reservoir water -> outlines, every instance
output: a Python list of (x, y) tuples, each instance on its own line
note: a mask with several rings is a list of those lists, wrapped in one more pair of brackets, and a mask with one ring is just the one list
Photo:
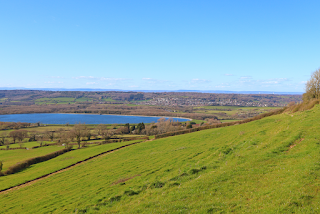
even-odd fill
[[(91, 124), (123, 124), (128, 123), (132, 124), (144, 122), (145, 123), (157, 122), (157, 120), (164, 117), (131, 116), (117, 115), (107, 115), (85, 114), (75, 114), (53, 113), (36, 113), (32, 114), (20, 114), (0, 115), (0, 122), (20, 122), (35, 123), (40, 122), (43, 124), (67, 124), (65, 123), (74, 124), (80, 123)], [(175, 121), (184, 122), (190, 120), (185, 118), (171, 118)], [(169, 119), (169, 117), (165, 117), (163, 118)]]

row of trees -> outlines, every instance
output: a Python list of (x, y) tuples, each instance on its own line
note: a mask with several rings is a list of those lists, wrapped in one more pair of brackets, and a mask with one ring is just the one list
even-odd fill
[(18, 123), (14, 122), (0, 122), (0, 130), (15, 129), (27, 128), (28, 127), (34, 126), (37, 124), (28, 123), (16, 122)]
[[(102, 139), (107, 140), (111, 139), (115, 135), (134, 134), (149, 135), (147, 136), (161, 134), (169, 132), (179, 131), (192, 128), (195, 126), (210, 125), (220, 123), (220, 121), (213, 119), (207, 119), (207, 123), (198, 124), (198, 125), (193, 122), (182, 123), (180, 122), (175, 122), (171, 119), (166, 120), (165, 118), (160, 118), (157, 123), (153, 123), (146, 125), (144, 123), (140, 123), (137, 125), (131, 125), (128, 123), (118, 128), (114, 125), (111, 129), (106, 125), (100, 124), (93, 129), (84, 124), (75, 124), (72, 128), (67, 130), (61, 129), (53, 131), (37, 132), (29, 132), (25, 130), (17, 130), (11, 131), (8, 135), (3, 132), (0, 135), (0, 145), (9, 145), (12, 143), (17, 143), (22, 144), (23, 140), (27, 138), (29, 142), (34, 141), (40, 141), (40, 146), (43, 146), (42, 142), (46, 140), (54, 141), (65, 146), (67, 148), (70, 142), (76, 142), (79, 149), (81, 146), (85, 146), (87, 142), (93, 138), (96, 139)], [(9, 141), (10, 138), (12, 142)]]
[(0, 132), (0, 146), (7, 145), (7, 149), (10, 146), (8, 145), (17, 143), (21, 144), (26, 138), (28, 142), (34, 141), (40, 141), (40, 147), (43, 141), (55, 141), (64, 145), (67, 147), (70, 142), (77, 141), (79, 149), (83, 140), (83, 147), (87, 141), (91, 140), (92, 138), (99, 139), (109, 140), (112, 136), (117, 135), (129, 134), (132, 133), (136, 134), (140, 134), (145, 127), (144, 123), (140, 123), (136, 126), (128, 123), (123, 126), (118, 127), (115, 124), (110, 130), (107, 125), (100, 124), (95, 128), (93, 129), (84, 124), (78, 124), (74, 125), (72, 129), (66, 130), (61, 129), (53, 131), (37, 132), (28, 131), (24, 130), (16, 130), (12, 131), (8, 134), (4, 132)]
[(142, 130), (141, 133), (142, 134), (150, 136), (152, 135), (156, 135), (163, 134), (169, 132), (181, 131), (184, 130), (192, 128), (198, 126), (206, 126), (221, 123), (219, 120), (212, 119), (208, 119), (206, 123), (197, 124), (194, 122), (188, 121), (187, 123), (175, 122), (171, 119), (166, 120), (165, 118), (160, 118), (157, 123), (152, 123), (145, 126), (145, 129)]

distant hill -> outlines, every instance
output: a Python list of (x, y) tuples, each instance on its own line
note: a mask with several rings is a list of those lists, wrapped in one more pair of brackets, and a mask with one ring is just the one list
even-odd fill
[(102, 89), (82, 88), (33, 88), (13, 87), (0, 87), (0, 90), (33, 90), (54, 91), (109, 91), (136, 92), (144, 92), (146, 93), (151, 92), (149, 93), (156, 92), (186, 92), (207, 93), (219, 93), (226, 94), (224, 93), (239, 94), (273, 94), (294, 95), (301, 95), (304, 93), (302, 92), (285, 92), (265, 91), (233, 91), (213, 90), (132, 90), (112, 89)]

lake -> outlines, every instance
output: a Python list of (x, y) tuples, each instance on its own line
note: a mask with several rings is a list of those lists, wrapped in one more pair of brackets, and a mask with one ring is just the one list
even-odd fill
[[(32, 114), (20, 114), (0, 115), (0, 122), (20, 122), (35, 123), (40, 122), (43, 124), (67, 124), (65, 123), (74, 124), (80, 123), (91, 124), (123, 124), (128, 123), (132, 124), (141, 123), (141, 122), (146, 123), (157, 122), (157, 120), (164, 117), (155, 117), (135, 116), (113, 115), (107, 115), (85, 114), (75, 114), (53, 113), (36, 113)], [(175, 121), (184, 122), (190, 120), (185, 118), (171, 118)], [(169, 117), (165, 117), (163, 118), (169, 119)]]

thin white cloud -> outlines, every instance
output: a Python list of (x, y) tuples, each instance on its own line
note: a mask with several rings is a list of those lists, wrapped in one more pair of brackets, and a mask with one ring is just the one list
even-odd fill
[(150, 78), (142, 78), (142, 80), (143, 80), (150, 84), (159, 84), (171, 82), (171, 81), (166, 80), (162, 80)]
[(110, 78), (100, 77), (102, 78), (98, 78), (98, 80), (105, 81), (125, 81), (130, 80), (132, 79), (122, 78)]
[(99, 83), (93, 82), (87, 82), (86, 85), (94, 85)]
[(86, 76), (80, 76), (76, 77), (73, 77), (71, 78), (79, 80), (82, 79), (92, 80), (99, 81), (107, 81), (111, 82), (124, 81), (132, 80), (131, 79), (125, 78), (114, 78), (102, 77)]
[(59, 79), (63, 79), (65, 77), (56, 76), (52, 76), (48, 78)]
[(260, 82), (263, 84), (280, 84), (284, 82), (291, 81), (287, 78), (274, 78), (276, 79), (271, 79), (263, 81)]
[(232, 74), (227, 74), (229, 73), (223, 75), (227, 76), (235, 76)]
[(241, 76), (240, 79), (252, 79), (252, 76)]
[(97, 79), (95, 77), (91, 76), (80, 76), (76, 77), (71, 77), (74, 79)]
[(202, 79), (192, 79), (191, 82), (194, 83), (199, 84), (202, 83), (200, 84), (205, 83), (210, 83), (211, 81), (210, 80)]
[(62, 84), (64, 82), (58, 81), (60, 82), (51, 81), (47, 81), (43, 83), (48, 84)]

